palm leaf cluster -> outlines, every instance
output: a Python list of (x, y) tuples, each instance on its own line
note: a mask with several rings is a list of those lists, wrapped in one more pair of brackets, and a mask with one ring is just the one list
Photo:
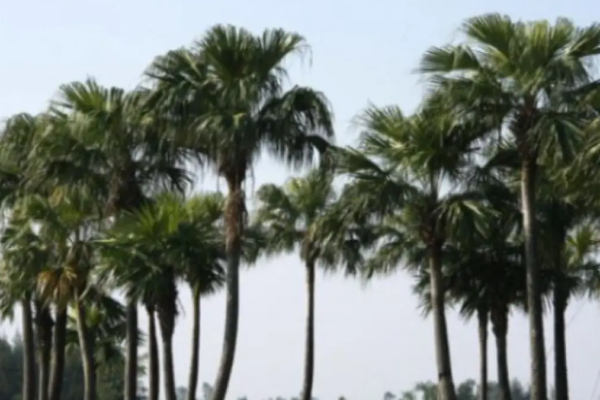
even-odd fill
[[(145, 71), (146, 80), (130, 92), (90, 80), (62, 85), (46, 111), (39, 115), (19, 114), (9, 118), (0, 136), (0, 191), (3, 223), (1, 232), (0, 311), (8, 318), (19, 305), (23, 323), (24, 359), (23, 400), (60, 400), (66, 348), (80, 351), (86, 400), (97, 399), (97, 370), (114, 362), (124, 363), (124, 399), (137, 399), (141, 366), (147, 367), (149, 400), (158, 400), (161, 381), (166, 400), (176, 400), (173, 345), (181, 285), (187, 285), (192, 292), (193, 338), (187, 397), (195, 400), (198, 380), (201, 298), (227, 288), (222, 358), (211, 399), (225, 400), (233, 368), (238, 334), (240, 266), (276, 254), (296, 252), (305, 267), (307, 302), (302, 400), (312, 399), (315, 356), (315, 287), (318, 268), (367, 279), (403, 268), (416, 279), (414, 288), (424, 311), (433, 318), (438, 384), (417, 387), (426, 397), (454, 400), (466, 387), (454, 385), (445, 309), (455, 306), (465, 318), (477, 317), (481, 356), (479, 398), (488, 398), (487, 351), (489, 324), (497, 347), (498, 397), (511, 400), (507, 336), (511, 311), (518, 308), (529, 314), (531, 350), (531, 400), (548, 400), (543, 315), (546, 304), (553, 309), (556, 399), (569, 399), (564, 313), (574, 295), (597, 292), (599, 272), (595, 256), (599, 230), (597, 208), (600, 92), (593, 69), (594, 57), (600, 53), (600, 26), (577, 27), (569, 20), (521, 22), (495, 13), (467, 19), (462, 25), (463, 43), (427, 49), (418, 68), (429, 86), (421, 104), (411, 115), (395, 106), (368, 106), (355, 120), (362, 133), (356, 145), (343, 148), (333, 145), (333, 113), (324, 94), (311, 88), (289, 85), (285, 62), (310, 50), (303, 36), (276, 28), (258, 35), (234, 26), (215, 26), (190, 45), (157, 57)], [(290, 178), (284, 185), (265, 184), (249, 202), (246, 183), (262, 154), (295, 169), (314, 167), (306, 176)], [(201, 192), (194, 184), (199, 175), (213, 174), (226, 183), (227, 194)], [(144, 335), (137, 322), (140, 306), (150, 319)], [(147, 346), (147, 365), (141, 363), (138, 346)]]

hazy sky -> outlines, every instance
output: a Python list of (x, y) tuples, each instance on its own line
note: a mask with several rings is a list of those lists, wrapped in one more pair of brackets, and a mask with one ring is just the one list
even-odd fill
[[(422, 52), (432, 45), (441, 45), (455, 37), (458, 25), (464, 18), (495, 10), (522, 19), (569, 17), (584, 25), (600, 15), (600, 5), (590, 0), (502, 0), (379, 0), (342, 2), (311, 0), (289, 2), (273, 0), (223, 0), (208, 2), (185, 0), (0, 0), (0, 118), (22, 111), (40, 112), (61, 83), (93, 76), (104, 84), (133, 88), (154, 56), (188, 44), (214, 23), (238, 24), (257, 32), (269, 27), (281, 27), (304, 34), (313, 48), (313, 63), (292, 68), (292, 80), (324, 91), (334, 105), (339, 143), (351, 143), (355, 135), (349, 128), (351, 118), (371, 101), (380, 105), (396, 103), (409, 111), (418, 103), (421, 91), (417, 77), (412, 73)], [(387, 390), (397, 393), (411, 387), (415, 381), (435, 378), (432, 322), (422, 318), (410, 289), (410, 279), (403, 273), (363, 287), (357, 282), (334, 276), (317, 277), (316, 355), (315, 395), (323, 400), (333, 400), (342, 394), (351, 400), (378, 400)], [(237, 355), (228, 399), (246, 395), (252, 400), (299, 394), (301, 385), (305, 294), (303, 268), (294, 255), (263, 262), (242, 276), (241, 318)], [(597, 304), (573, 303), (567, 311), (570, 378), (573, 399), (591, 399), (600, 369), (600, 315)], [(222, 345), (224, 297), (219, 295), (204, 301), (202, 314), (201, 380), (213, 383)], [(478, 357), (476, 327), (450, 312), (448, 317), (455, 377), (457, 381), (477, 376)], [(517, 312), (510, 320), (509, 351), (511, 376), (529, 380), (529, 359), (527, 326), (525, 318)], [(181, 386), (187, 382), (191, 321), (185, 312), (191, 302), (187, 289), (182, 288), (182, 310), (175, 335), (176, 375)], [(255, 187), (266, 182), (283, 183), (289, 172), (265, 161), (255, 168)], [(496, 378), (494, 343), (490, 343), (490, 378)], [(551, 323), (547, 323), (547, 353), (552, 358)], [(204, 185), (213, 191), (216, 187), (212, 180)], [(549, 378), (554, 366), (548, 362)]]

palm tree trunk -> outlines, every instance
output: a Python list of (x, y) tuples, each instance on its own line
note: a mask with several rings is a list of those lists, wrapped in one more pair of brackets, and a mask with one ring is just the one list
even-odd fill
[(149, 366), (149, 396), (148, 400), (159, 400), (160, 376), (159, 359), (157, 337), (156, 332), (155, 313), (153, 307), (147, 305), (147, 310), (149, 319), (148, 330), (149, 360), (148, 362)]
[(127, 345), (125, 365), (124, 398), (126, 400), (136, 400), (137, 396), (137, 381), (138, 359), (137, 349), (138, 345), (137, 339), (138, 331), (138, 319), (137, 302), (132, 299), (128, 299), (126, 314), (126, 325)]
[(555, 359), (555, 388), (556, 396), (555, 400), (569, 400), (568, 377), (565, 318), (565, 312), (567, 305), (566, 297), (561, 282), (557, 282), (554, 289), (554, 337)]
[(51, 362), (51, 368), (49, 388), (49, 400), (60, 400), (61, 396), (63, 380), (65, 358), (66, 338), (67, 316), (67, 312), (66, 308), (62, 308), (57, 307), (56, 316), (56, 320), (53, 334), (53, 338)]
[(314, 348), (315, 344), (314, 337), (315, 292), (315, 267), (314, 262), (309, 261), (306, 266), (306, 279), (307, 301), (307, 307), (305, 341), (305, 354), (304, 377), (301, 400), (311, 400), (314, 374)]
[(35, 347), (34, 340), (33, 317), (30, 294), (29, 293), (21, 303), (22, 313), (23, 345), (23, 373), (22, 400), (34, 400), (35, 398), (36, 379), (35, 374)]
[(488, 352), (487, 348), (488, 336), (488, 309), (485, 307), (479, 307), (477, 311), (478, 321), (478, 330), (480, 353), (480, 372), (479, 395), (479, 400), (487, 400), (488, 396)]
[(176, 393), (176, 388), (174, 372), (173, 354), (172, 343), (172, 335), (164, 331), (166, 330), (161, 329), (162, 335), (163, 363), (163, 368), (165, 388), (165, 400), (177, 400)]
[(36, 309), (35, 321), (37, 338), (38, 372), (38, 378), (37, 387), (39, 400), (48, 400), (49, 379), (50, 365), (50, 357), (52, 345), (52, 334), (53, 322), (50, 309), (40, 300), (35, 300), (34, 304)]
[(442, 276), (441, 253), (441, 246), (435, 244), (431, 247), (430, 258), (430, 275), (431, 295), (432, 311), (434, 323), (435, 346), (438, 377), (438, 392), (439, 400), (457, 400), (452, 374), (450, 351), (448, 337), (447, 325), (445, 315), (445, 297)]
[(84, 400), (96, 400), (96, 376), (94, 354), (94, 348), (93, 339), (90, 334), (89, 329), (86, 324), (86, 311), (84, 306), (79, 298), (79, 293), (77, 293), (77, 298), (75, 302), (75, 306), (77, 315), (76, 321), (83, 368), (84, 374)]
[(243, 232), (243, 221), (245, 209), (241, 177), (228, 177), (227, 182), (229, 191), (225, 207), (225, 217), (227, 267), (226, 286), (227, 290), (225, 323), (223, 347), (220, 364), (211, 400), (225, 400), (233, 366), (235, 354), (238, 330), (239, 306), (239, 269), (241, 254), (241, 240)]
[(198, 379), (200, 344), (200, 331), (201, 309), (201, 295), (200, 288), (197, 284), (193, 289), (193, 321), (192, 344), (192, 351), (189, 375), (187, 399), (190, 400), (196, 400), (196, 395)]
[(496, 340), (497, 356), (498, 382), (500, 389), (500, 400), (512, 400), (508, 367), (507, 350), (508, 315), (508, 309), (504, 304), (499, 304), (492, 307), (491, 313), (493, 330)]
[(530, 332), (531, 364), (531, 400), (547, 400), (545, 347), (544, 338), (539, 266), (537, 260), (537, 230), (535, 216), (535, 190), (536, 164), (535, 157), (525, 157), (522, 162), (521, 168), (521, 197), (525, 242), (527, 298)]
[(174, 366), (172, 341), (175, 325), (175, 319), (177, 311), (177, 290), (172, 270), (165, 270), (165, 280), (166, 284), (159, 296), (160, 300), (157, 304), (156, 309), (160, 326), (162, 342), (163, 358), (164, 390), (164, 396), (165, 400), (177, 400), (176, 395), (176, 385), (174, 373)]

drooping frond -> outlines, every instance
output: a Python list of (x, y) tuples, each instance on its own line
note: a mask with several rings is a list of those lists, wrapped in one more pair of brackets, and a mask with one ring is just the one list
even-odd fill
[(303, 87), (294, 87), (285, 92), (284, 83), (287, 73), (283, 63), (292, 56), (303, 54), (308, 48), (302, 36), (279, 29), (267, 30), (261, 35), (255, 35), (244, 29), (219, 25), (212, 28), (190, 48), (173, 51), (156, 59), (147, 72), (156, 90), (150, 102), (157, 105), (170, 119), (185, 145), (197, 152), (206, 165), (212, 164), (220, 174), (243, 180), (247, 170), (264, 150), (277, 158), (296, 167), (312, 162), (315, 150), (323, 152), (323, 139), (330, 139), (333, 135), (331, 108), (322, 93)]

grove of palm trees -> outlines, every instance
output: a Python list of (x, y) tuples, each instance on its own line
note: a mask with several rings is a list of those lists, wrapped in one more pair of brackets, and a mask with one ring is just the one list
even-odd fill
[[(260, 269), (265, 260), (287, 254), (302, 264), (304, 297), (302, 374), (297, 377), (298, 400), (315, 399), (314, 380), (319, 373), (316, 313), (322, 303), (316, 291), (322, 272), (346, 276), (348, 286), (368, 283), (399, 272), (413, 281), (414, 293), (433, 332), (431, 365), (435, 365), (434, 383), (421, 383), (411, 392), (386, 394), (385, 399), (492, 400), (568, 400), (572, 391), (569, 378), (582, 367), (568, 364), (566, 309), (578, 298), (597, 295), (600, 282), (600, 264), (595, 256), (600, 239), (600, 91), (597, 57), (600, 53), (600, 24), (578, 25), (568, 19), (528, 21), (489, 12), (462, 21), (457, 37), (424, 50), (415, 70), (425, 90), (415, 111), (395, 105), (366, 105), (351, 122), (359, 138), (350, 145), (340, 145), (334, 122), (335, 106), (319, 88), (297, 84), (287, 65), (311, 52), (308, 41), (299, 33), (275, 27), (256, 32), (234, 25), (213, 25), (191, 43), (154, 57), (134, 90), (110, 86), (95, 78), (63, 83), (42, 113), (24, 111), (6, 118), (0, 139), (1, 260), (0, 267), (0, 319), (19, 317), (19, 370), (20, 400), (59, 400), (73, 397), (68, 373), (79, 370), (83, 400), (106, 400), (108, 370), (123, 376), (118, 399), (178, 400), (184, 387), (186, 399), (224, 400), (232, 397), (229, 389), (244, 332), (241, 271)], [(217, 376), (203, 375), (201, 329), (222, 329), (203, 324), (203, 303), (211, 294), (224, 292), (224, 332)], [(480, 361), (471, 367), (473, 381), (457, 380), (452, 365), (461, 354), (452, 351), (447, 315), (451, 309), (476, 324), (478, 341), (470, 346)], [(508, 334), (514, 312), (528, 315), (528, 336), (520, 338), (531, 352), (517, 359), (509, 357)], [(255, 166), (264, 158), (291, 174), (283, 185), (270, 183), (254, 188)], [(190, 353), (181, 361), (175, 330), (183, 311), (192, 321)], [(527, 390), (516, 384), (510, 366), (518, 362), (529, 364)], [(182, 362), (190, 365), (186, 382), (174, 372)], [(220, 182), (210, 191), (198, 182), (206, 178)], [(191, 304), (181, 305), (182, 291), (191, 293)], [(544, 320), (551, 321), (552, 336), (544, 335)], [(210, 382), (210, 397), (202, 393), (202, 381)], [(357, 328), (369, 330), (357, 315)], [(412, 340), (397, 331), (398, 341)]]

